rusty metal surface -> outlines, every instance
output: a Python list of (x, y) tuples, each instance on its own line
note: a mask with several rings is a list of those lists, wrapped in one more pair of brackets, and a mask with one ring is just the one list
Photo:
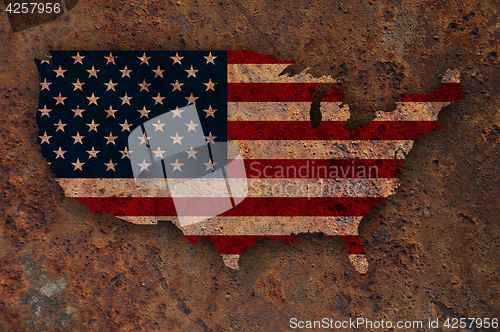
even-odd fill
[[(500, 317), (499, 190), (500, 118), (498, 54), (500, 43), (499, 5), (494, 0), (466, 2), (446, 0), (391, 4), (376, 0), (335, 2), (301, 1), (240, 2), (208, 1), (126, 2), (82, 1), (70, 12), (46, 24), (13, 34), (3, 7), (0, 22), (0, 135), (3, 147), (0, 156), (1, 215), (0, 226), (0, 331), (47, 330), (73, 331), (142, 330), (210, 331), (287, 330), (290, 317), (306, 319), (365, 317), (377, 319), (426, 319), (432, 317)], [(132, 225), (108, 215), (92, 215), (84, 205), (65, 196), (39, 151), (35, 119), (39, 87), (34, 57), (42, 58), (49, 49), (127, 50), (138, 49), (249, 49), (304, 63), (323, 75), (330, 75), (341, 82), (346, 102), (356, 117), (348, 123), (352, 129), (374, 118), (376, 111), (391, 111), (402, 94), (434, 92), (447, 68), (459, 69), (465, 98), (443, 109), (438, 117), (443, 129), (417, 140), (402, 170), (401, 187), (360, 222), (360, 237), (365, 246), (370, 265), (367, 277), (361, 279), (350, 265), (343, 241), (320, 234), (304, 234), (299, 237), (301, 244), (264, 240), (241, 254), (239, 272), (228, 269), (208, 239), (192, 246), (175, 226), (167, 222), (152, 226)]]

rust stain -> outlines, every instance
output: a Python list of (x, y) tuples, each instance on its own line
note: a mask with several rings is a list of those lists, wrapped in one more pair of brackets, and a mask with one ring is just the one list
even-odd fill
[[(48, 23), (13, 34), (6, 14), (0, 17), (0, 38), (3, 46), (0, 52), (0, 138), (3, 147), (0, 158), (0, 331), (51, 330), (108, 330), (237, 331), (257, 329), (286, 330), (289, 318), (300, 313), (306, 320), (321, 317), (372, 317), (420, 319), (443, 317), (499, 317), (499, 224), (498, 167), (500, 163), (498, 138), (500, 81), (497, 64), (500, 33), (496, 1), (426, 1), (414, 6), (389, 6), (381, 1), (307, 2), (252, 1), (239, 4), (220, 1), (190, 2), (108, 2), (96, 0), (80, 2), (68, 13)], [(376, 112), (394, 110), (394, 99), (405, 93), (430, 93), (438, 87), (447, 68), (459, 68), (467, 98), (444, 109), (438, 117), (444, 129), (418, 141), (402, 168), (401, 189), (360, 222), (360, 237), (369, 253), (371, 273), (361, 280), (338, 253), (347, 249), (342, 241), (317, 234), (302, 234), (298, 246), (267, 240), (247, 250), (240, 259), (240, 271), (229, 270), (211, 243), (203, 239), (192, 246), (172, 223), (162, 222), (155, 226), (133, 225), (107, 215), (92, 215), (84, 205), (64, 195), (36, 144), (37, 130), (35, 120), (39, 87), (33, 58), (43, 58), (49, 49), (127, 50), (138, 49), (249, 49), (297, 61), (340, 82), (356, 126), (375, 118)]]

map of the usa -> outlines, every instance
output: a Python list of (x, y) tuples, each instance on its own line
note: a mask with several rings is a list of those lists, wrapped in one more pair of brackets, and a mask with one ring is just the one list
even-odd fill
[[(331, 237), (340, 236), (348, 245), (349, 260), (362, 276), (368, 272), (368, 263), (358, 231), (361, 218), (400, 187), (399, 176), (406, 157), (417, 139), (439, 128), (437, 121), (440, 109), (463, 97), (458, 70), (448, 70), (443, 76), (441, 86), (432, 94), (408, 94), (398, 101), (392, 112), (378, 112), (373, 121), (355, 130), (343, 128), (350, 115), (349, 106), (343, 102), (343, 91), (336, 86), (337, 81), (329, 76), (315, 77), (306, 70), (292, 75), (289, 69), (295, 63), (250, 51), (55, 51), (45, 60), (36, 60), (40, 76), (39, 110), (37, 114), (40, 147), (66, 195), (82, 202), (89, 207), (91, 213), (107, 213), (135, 224), (155, 224), (159, 221), (171, 221), (181, 229), (186, 239), (195, 244), (202, 237), (212, 241), (228, 267), (238, 269), (239, 254), (263, 238), (297, 241), (299, 233), (323, 233)], [(319, 101), (319, 114), (313, 115), (313, 100)], [(328, 92), (320, 94), (320, 87), (326, 87)]]

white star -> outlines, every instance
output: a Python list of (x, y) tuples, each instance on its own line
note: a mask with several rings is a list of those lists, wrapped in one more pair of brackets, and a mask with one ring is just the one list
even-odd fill
[(144, 170), (148, 171), (149, 173), (148, 166), (152, 165), (150, 164), (145, 162), (145, 158), (142, 163), (138, 163), (139, 166), (141, 167), (140, 172), (142, 172)]
[(89, 72), (89, 78), (93, 76), (97, 78), (98, 78), (97, 73), (101, 70), (97, 70), (93, 67), (95, 66), (92, 66), (91, 70), (87, 70), (85, 71)]
[(56, 72), (56, 78), (60, 76), (64, 78), (65, 78), (64, 76), (64, 72), (68, 71), (67, 70), (63, 70), (61, 67), (60, 65), (59, 68), (56, 70), (53, 71)]
[(97, 127), (98, 126), (101, 124), (96, 124), (94, 121), (94, 119), (91, 120), (93, 121), (89, 124), (86, 125), (89, 126), (89, 132), (93, 130), (97, 132), (98, 132)]
[(130, 132), (130, 126), (133, 124), (128, 124), (127, 120), (126, 118), (123, 124), (119, 124), (122, 128), (122, 132), (126, 130)]
[(148, 146), (149, 146), (149, 139), (152, 138), (145, 135), (147, 134), (143, 133), (143, 136), (139, 137), (137, 138), (139, 138), (141, 142), (140, 145), (145, 144)]
[(119, 97), (122, 101), (122, 105), (126, 104), (130, 105), (130, 100), (134, 97), (129, 97), (128, 98), (127, 93), (125, 93), (124, 97)]
[(185, 124), (188, 128), (187, 132), (191, 131), (192, 129), (195, 133), (196, 131), (195, 127), (199, 125), (198, 124), (194, 124), (192, 118), (189, 124)]
[(49, 112), (53, 110), (49, 109), (47, 109), (46, 104), (43, 109), (39, 109), (39, 110), (42, 114), (41, 115), (42, 118), (44, 115), (50, 118), (49, 113)]
[(159, 119), (157, 124), (152, 124), (155, 128), (155, 132), (159, 130), (163, 132), (163, 126), (167, 125), (165, 124), (161, 124)]
[(119, 56), (113, 56), (111, 52), (110, 51), (110, 55), (109, 56), (105, 56), (103, 57), (107, 59), (107, 61), (106, 65), (110, 63), (115, 64), (114, 60)]
[(148, 60), (152, 58), (151, 57), (147, 57), (145, 53), (144, 52), (142, 57), (138, 57), (138, 59), (142, 60), (141, 61), (140, 65), (144, 64), (144, 63), (148, 65), (149, 65)]
[(45, 89), (49, 91), (50, 91), (50, 88), (49, 87), (52, 83), (47, 82), (46, 78), (45, 77), (44, 82), (40, 83), (41, 87), (41, 90), (39, 91), (43, 91)]
[(116, 145), (115, 140), (118, 136), (112, 136), (112, 132), (111, 131), (108, 137), (104, 136), (105, 139), (107, 140), (106, 145), (108, 145), (109, 143), (113, 143), (111, 144)]
[(173, 60), (173, 64), (172, 64), (173, 66), (176, 62), (177, 63), (181, 65), (181, 60), (185, 57), (179, 57), (178, 53), (177, 51), (175, 57), (171, 57)]
[(189, 97), (185, 97), (188, 101), (188, 105), (191, 104), (195, 104), (196, 99), (200, 98), (198, 97), (194, 97), (192, 92), (191, 95)]
[(143, 83), (138, 83), (138, 84), (140, 87), (140, 93), (143, 90), (147, 90), (145, 91), (149, 92), (148, 88), (151, 84), (152, 83), (148, 83), (144, 80), (146, 79), (143, 79)]
[(210, 131), (209, 136), (203, 136), (206, 138), (207, 142), (208, 145), (210, 142), (214, 144), (215, 145), (214, 139), (218, 136), (212, 136), (211, 132)]
[(181, 88), (182, 85), (184, 85), (184, 83), (179, 83), (179, 82), (177, 79), (175, 83), (170, 83), (173, 87), (173, 88), (172, 92), (176, 90), (182, 91)]
[(166, 70), (161, 70), (160, 66), (157, 66), (159, 67), (155, 70), (151, 70), (155, 73), (155, 79), (158, 75), (159, 76), (163, 78), (163, 72)]
[(119, 70), (122, 74), (121, 78), (124, 78), (126, 76), (130, 78), (130, 74), (132, 70), (129, 70), (126, 65), (123, 70)]
[(111, 108), (113, 107), (110, 105), (110, 108), (108, 110), (104, 110), (107, 114), (106, 118), (110, 117), (110, 116), (114, 118), (116, 118), (115, 115), (115, 113), (119, 110), (115, 110)]
[(140, 118), (144, 117), (143, 116), (147, 118), (149, 118), (148, 113), (152, 111), (151, 110), (147, 110), (144, 105), (142, 110), (136, 110), (141, 114)]
[(79, 79), (79, 77), (75, 83), (70, 83), (74, 85), (74, 91), (76, 91), (78, 89), (82, 91), (83, 91), (82, 87), (85, 83), (80, 82)]
[(74, 64), (78, 63), (83, 64), (82, 61), (83, 58), (85, 58), (85, 56), (80, 56), (79, 52), (78, 51), (76, 56), (72, 56), (72, 57), (74, 60)]
[(130, 153), (134, 151), (129, 151), (127, 146), (124, 147), (126, 148), (122, 151), (118, 151), (122, 154), (122, 158), (121, 159), (125, 158), (126, 157), (130, 159)]
[(218, 57), (216, 56), (212, 56), (211, 51), (208, 56), (204, 56), (204, 57), (207, 61), (206, 64), (207, 64), (211, 63), (215, 65), (214, 60), (214, 59)]
[(72, 57), (74, 60), (74, 64), (78, 63), (83, 64), (82, 61), (83, 58), (85, 58), (85, 56), (80, 56), (79, 52), (78, 51), (76, 56), (72, 56)]
[(101, 98), (99, 97), (95, 97), (94, 93), (91, 93), (93, 94), (89, 97), (85, 97), (89, 100), (89, 105), (94, 104), (97, 106), (98, 104), (97, 105), (97, 100)]
[(206, 85), (206, 91), (210, 90), (215, 91), (214, 88), (217, 83), (213, 83), (210, 78), (208, 83), (204, 83), (202, 84)]
[(49, 140), (51, 140), (49, 139), (53, 137), (52, 136), (48, 136), (45, 131), (43, 136), (39, 136), (40, 140), (41, 138), (41, 143), (39, 144), (43, 144), (45, 142), (49, 144), (50, 144)]
[(198, 153), (198, 151), (195, 151), (191, 145), (191, 149), (187, 151), (184, 152), (188, 153), (188, 157), (186, 158), (188, 159), (192, 157), (195, 159), (196, 159), (196, 153)]
[(56, 124), (53, 125), (57, 126), (56, 131), (56, 132), (60, 130), (64, 132), (64, 126), (68, 125), (67, 124), (63, 124), (60, 119), (59, 122)]
[(110, 169), (114, 171), (115, 171), (115, 168), (114, 168), (117, 164), (118, 163), (114, 163), (113, 164), (112, 159), (110, 159), (109, 163), (105, 163), (103, 164), (107, 166), (107, 170), (105, 171), (109, 171)]
[(100, 151), (95, 150), (93, 145), (92, 148), (90, 151), (86, 151), (88, 154), (89, 152), (89, 160), (92, 157), (97, 158), (97, 155)]
[(158, 147), (156, 151), (153, 151), (153, 152), (155, 155), (154, 159), (159, 158), (163, 158), (163, 153), (165, 153), (165, 151), (162, 151), (158, 145)]
[(78, 169), (82, 171), (83, 171), (82, 166), (86, 163), (81, 163), (79, 160), (79, 158), (76, 159), (78, 160), (74, 163), (70, 163), (75, 167), (74, 170), (75, 172)]
[(180, 144), (181, 145), (182, 145), (181, 140), (181, 139), (185, 137), (181, 137), (177, 134), (179, 133), (177, 131), (176, 136), (172, 137), (171, 138), (175, 141), (171, 144), (174, 145), (176, 143)]
[(196, 78), (196, 72), (200, 70), (194, 70), (192, 64), (189, 70), (185, 70), (188, 74), (187, 78), (188, 76), (188, 78), (192, 76)]
[(106, 92), (107, 91), (111, 90), (116, 91), (114, 87), (119, 84), (117, 83), (113, 83), (111, 79), (110, 79), (109, 83), (104, 83), (107, 87), (107, 88)]
[(60, 104), (64, 105), (64, 100), (68, 98), (67, 97), (63, 97), (60, 92), (58, 97), (53, 97), (56, 101), (56, 105)]
[(76, 109), (72, 109), (72, 110), (74, 113), (74, 117), (79, 116), (82, 118), (83, 118), (82, 113), (83, 111), (84, 113), (85, 109), (79, 109), (79, 105), (78, 104)]
[(76, 136), (72, 136), (73, 140), (74, 138), (74, 142), (73, 144), (79, 143), (83, 145), (82, 139), (86, 136), (81, 136), (78, 131)]
[(214, 114), (217, 110), (212, 109), (211, 105), (210, 104), (209, 109), (203, 110), (204, 111), (207, 113), (206, 116), (207, 119), (210, 115), (211, 116), (215, 118)]
[(173, 113), (173, 117), (174, 119), (177, 115), (180, 119), (181, 117), (181, 113), (185, 111), (181, 109), (180, 110), (177, 106), (175, 110), (171, 110), (171, 112)]
[(55, 150), (52, 152), (56, 153), (56, 158), (54, 159), (58, 159), (60, 157), (63, 159), (65, 159), (64, 154), (68, 151), (63, 151), (61, 148), (60, 146), (58, 150)]
[(181, 166), (185, 164), (181, 163), (179, 163), (177, 158), (175, 163), (170, 163), (173, 167), (173, 171), (175, 171), (177, 169), (182, 172), (181, 167)]
[(214, 166), (218, 163), (212, 163), (212, 161), (210, 158), (208, 163), (203, 163), (207, 166), (206, 171), (211, 170), (213, 171), (214, 170)]
[(163, 99), (167, 98), (165, 97), (161, 97), (160, 93), (158, 93), (157, 97), (151, 97), (155, 100), (155, 104), (154, 105), (158, 104), (159, 102), (162, 106), (163, 104)]
[(45, 63), (50, 64), (51, 59), (50, 61), (50, 59), (53, 57), (51, 55), (47, 55), (45, 59), (41, 60), (41, 61), (40, 65), (41, 64)]

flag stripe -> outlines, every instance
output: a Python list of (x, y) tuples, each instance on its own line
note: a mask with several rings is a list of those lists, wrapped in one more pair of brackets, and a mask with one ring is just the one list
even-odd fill
[[(244, 158), (249, 159), (326, 159), (330, 158), (335, 159), (394, 159), (396, 151), (400, 149), (406, 154), (409, 152), (413, 144), (413, 140), (389, 140), (379, 141), (357, 140), (353, 141), (343, 140), (317, 140), (313, 141), (301, 140), (281, 140), (277, 141), (259, 140), (232, 140), (231, 142), (238, 145), (241, 148)], [(404, 154), (397, 154), (397, 159), (404, 159)]]
[(299, 140), (305, 137), (309, 140), (409, 140), (418, 138), (423, 136), (427, 133), (440, 128), (437, 122), (431, 121), (381, 121), (369, 123), (362, 127), (355, 130), (348, 130), (343, 127), (346, 122), (340, 121), (324, 121), (317, 128), (313, 128), (309, 121), (228, 121), (228, 139), (233, 140)]
[[(213, 243), (219, 253), (224, 254), (240, 254), (247, 249), (255, 245), (259, 241), (267, 238), (275, 240), (282, 240), (287, 243), (300, 242), (297, 240), (298, 236), (294, 235), (268, 235), (270, 236), (262, 235), (228, 235), (224, 236), (186, 235), (185, 238), (191, 243), (196, 244), (200, 238), (207, 238)], [(358, 235), (345, 235), (341, 238), (348, 244), (348, 255), (360, 255), (364, 254), (364, 249)]]
[[(293, 101), (297, 102), (306, 101), (311, 101), (314, 94), (314, 88), (321, 83), (228, 83), (228, 102), (282, 102)], [(459, 100), (465, 96), (459, 84), (455, 83), (442, 83), (438, 90), (430, 94), (420, 94), (406, 95), (397, 102), (449, 102)], [(323, 96), (322, 101), (336, 102), (343, 101), (343, 91), (333, 86), (329, 93)]]
[[(228, 102), (228, 121), (310, 121), (310, 114), (311, 102)], [(340, 102), (321, 102), (320, 107), (323, 121), (348, 121), (350, 114), (347, 106), (340, 108)]]
[[(396, 179), (339, 179), (301, 178), (292, 179), (288, 178), (247, 178), (249, 179), (235, 179), (248, 186), (248, 197), (285, 197), (289, 196), (300, 197), (386, 197), (394, 192), (400, 182)], [(89, 179), (84, 180), (77, 178), (59, 178), (58, 181), (68, 197), (172, 197), (169, 188), (148, 189), (157, 187), (154, 182), (161, 182), (166, 188), (166, 181), (162, 179), (148, 179), (154, 184), (147, 187), (143, 186), (138, 186), (135, 179), (125, 178), (111, 179), (107, 178)], [(183, 179), (177, 178), (168, 180), (168, 186), (186, 183), (186, 193), (180, 196), (178, 191), (176, 197), (186, 197), (190, 192), (196, 194), (197, 197), (220, 197), (224, 192), (220, 190), (214, 190), (214, 188), (226, 188), (226, 180), (222, 178), (218, 179), (211, 179), (202, 185), (194, 186), (188, 184), (191, 179)], [(233, 195), (238, 196), (234, 191)]]
[[(319, 83), (227, 83), (227, 97), (228, 102), (300, 102), (311, 101), (315, 93), (314, 88), (320, 85)], [(339, 102), (343, 101), (343, 91), (333, 86), (332, 86), (329, 92), (322, 97), (322, 101), (331, 102)]]
[[(397, 178), (398, 174), (397, 170), (403, 165), (405, 159), (310, 159), (257, 159), (249, 160), (244, 160), (246, 173), (248, 177), (273, 178), (278, 178), (282, 177), (291, 178), (357, 178), (361, 177), (368, 178)], [(227, 175), (232, 176), (231, 170)]]
[[(293, 234), (313, 232), (320, 232), (329, 235), (357, 235), (359, 222), (363, 218), (359, 216), (316, 217), (303, 217), (299, 216), (291, 217), (262, 216), (250, 217), (222, 217), (216, 216), (204, 222), (183, 227), (183, 233), (186, 235), (197, 235), (201, 234), (210, 235), (239, 235), (243, 234), (262, 235), (276, 235)], [(165, 217), (158, 217), (157, 220), (171, 220), (177, 218)]]
[[(219, 205), (227, 204), (228, 198), (199, 198), (188, 197), (176, 199), (176, 205), (184, 207), (185, 215), (196, 216), (216, 215), (225, 216), (362, 216), (367, 213), (379, 202), (385, 198), (360, 198), (356, 197), (350, 198), (304, 198), (300, 197), (286, 198), (281, 197), (263, 198), (247, 197), (237, 206), (221, 214), (217, 211), (212, 214)], [(160, 216), (177, 215), (175, 206), (172, 198), (150, 197), (145, 198), (137, 197), (104, 197), (100, 198), (88, 197), (74, 197), (90, 208), (91, 213), (107, 213), (117, 216)]]
[[(228, 102), (228, 121), (310, 121), (310, 116), (311, 102)], [(449, 102), (405, 102), (396, 104), (396, 109), (390, 112), (376, 111), (376, 118), (372, 121), (437, 121), (437, 115), (442, 107), (449, 105)], [(341, 102), (327, 102), (321, 101), (320, 108), (323, 122), (328, 121), (347, 121), (350, 117), (350, 111), (348, 105), (344, 104), (340, 108)]]
[(250, 64), (291, 64), (296, 63), (293, 61), (285, 60), (281, 60), (271, 55), (264, 55), (259, 53), (255, 51), (227, 51), (227, 64), (244, 64), (242, 63)]
[(228, 64), (228, 83), (337, 83), (337, 81), (330, 76), (313, 77), (310, 73), (304, 72), (289, 77), (288, 74), (280, 75), (290, 64)]
[(200, 238), (207, 238), (213, 243), (217, 250), (221, 254), (240, 254), (247, 249), (255, 245), (259, 241), (267, 238), (275, 240), (282, 240), (288, 243), (298, 242), (297, 239), (298, 236), (294, 235), (245, 235), (213, 236), (195, 235), (188, 235), (184, 237), (191, 243), (196, 244)]
[(308, 179), (252, 178), (247, 178), (248, 190), (248, 197), (351, 197), (386, 197), (394, 192), (399, 186), (399, 181), (396, 179), (343, 179), (339, 180), (333, 179), (320, 179), (312, 178)]
[[(86, 204), (92, 213), (108, 213), (137, 224), (155, 224), (159, 220), (170, 220), (181, 229), (192, 244), (204, 236), (212, 241), (227, 265), (237, 269), (237, 255), (261, 239), (268, 238), (294, 242), (298, 233), (321, 232), (331, 237), (339, 234), (348, 245), (349, 258), (359, 273), (366, 274), (368, 264), (357, 232), (360, 219), (399, 187), (398, 176), (406, 155), (412, 147), (414, 139), (439, 128), (436, 119), (441, 108), (465, 96), (460, 88), (458, 71), (447, 71), (439, 88), (431, 94), (406, 95), (396, 104), (393, 112), (377, 112), (374, 121), (358, 129), (350, 131), (343, 128), (351, 115), (348, 105), (343, 104), (343, 91), (334, 86), (336, 80), (330, 76), (314, 77), (299, 65), (288, 71), (294, 62), (251, 51), (148, 52), (149, 63), (143, 61), (144, 52), (115, 52), (116, 65), (110, 53), (82, 51), (83, 58), (71, 51), (51, 52), (53, 64), (37, 62), (41, 79), (38, 121), (42, 154), (52, 166), (65, 193)], [(317, 91), (325, 83), (331, 88), (320, 100), (321, 123), (313, 129), (310, 122), (312, 101), (318, 104)], [(187, 104), (194, 104), (190, 111), (177, 109)], [(170, 108), (175, 116), (163, 117)], [(205, 152), (205, 140), (207, 136), (210, 149)], [(163, 74), (170, 79), (165, 86)], [(135, 179), (139, 166), (141, 178)], [(145, 178), (149, 175), (166, 178)], [(298, 70), (303, 72), (288, 76)]]
[[(351, 255), (359, 255), (364, 254), (364, 249), (362, 244), (358, 235), (341, 235), (342, 239), (348, 244), (348, 254)], [(328, 236), (331, 237), (333, 236)]]
[(465, 97), (465, 95), (461, 88), (459, 83), (441, 83), (440, 87), (435, 91), (429, 94), (408, 94), (399, 100), (399, 102), (447, 102), (456, 101), (460, 99)]
[(449, 102), (406, 102), (402, 103), (400, 102), (396, 104), (396, 109), (390, 112), (377, 111), (375, 121), (437, 121), (437, 117), (441, 109), (446, 106), (450, 104)]

